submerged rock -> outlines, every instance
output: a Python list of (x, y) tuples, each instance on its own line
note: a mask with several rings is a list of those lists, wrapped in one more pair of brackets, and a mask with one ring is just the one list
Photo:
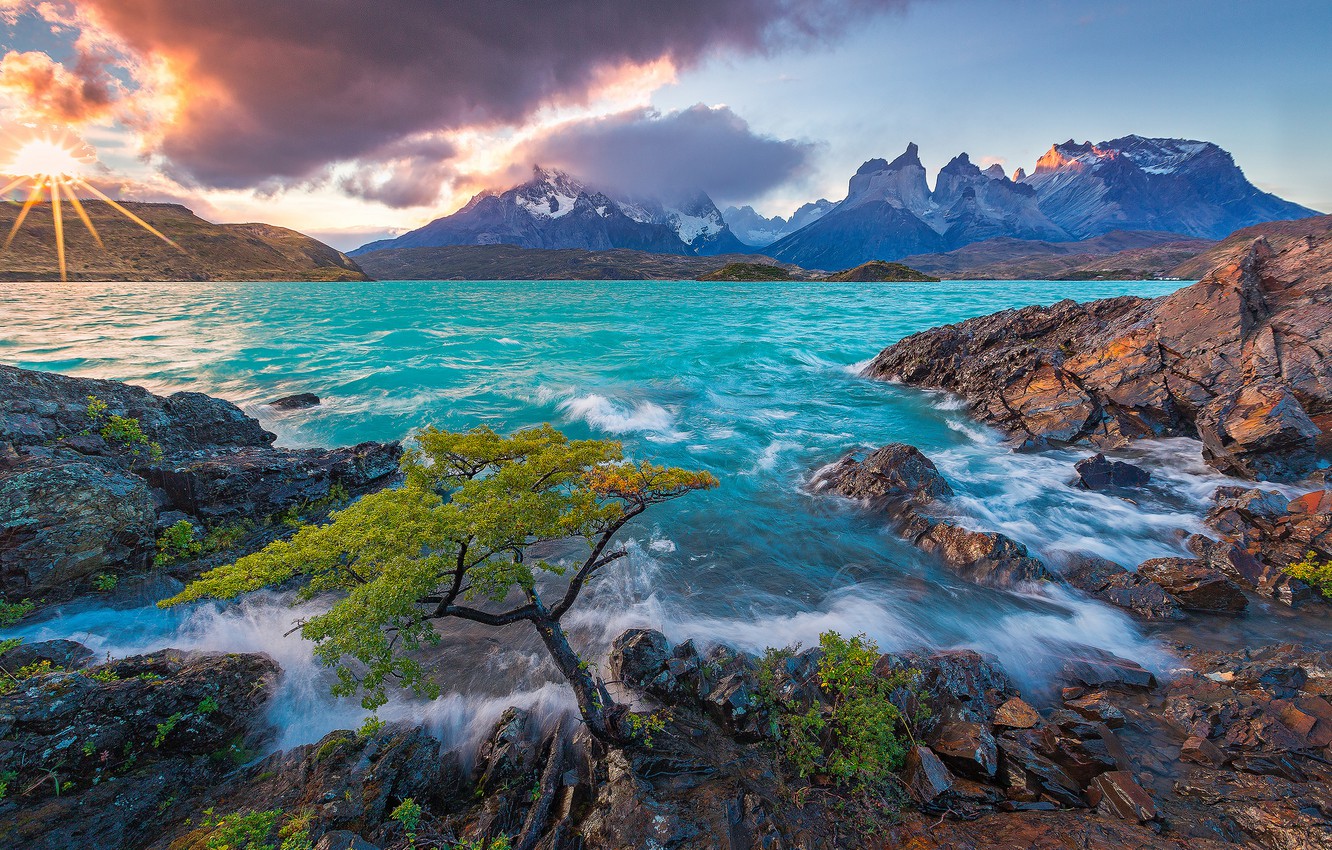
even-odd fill
[(305, 392), (282, 397), (269, 402), (269, 406), (281, 410), (289, 410), (304, 409), (320, 405), (321, 401), (320, 397), (313, 393)]
[(1108, 460), (1102, 452), (1075, 464), (1079, 485), (1085, 489), (1096, 491), (1139, 488), (1145, 486), (1150, 481), (1150, 473), (1134, 465), (1125, 462)]
[(1332, 367), (1321, 352), (1332, 350), (1332, 254), (1325, 220), (1313, 219), (1291, 227), (1308, 229), (1308, 239), (1282, 238), (1276, 250), (1262, 237), (1240, 247), (1199, 283), (1154, 300), (1129, 297), (1011, 310), (915, 334), (882, 351), (864, 371), (868, 376), (957, 393), (969, 403), (972, 414), (1031, 447), (1066, 444), (1116, 449), (1135, 439), (1173, 436), (1204, 437), (1207, 462), (1236, 474), (1280, 480), (1294, 480), (1310, 473), (1315, 456), (1327, 456), (1332, 415)]

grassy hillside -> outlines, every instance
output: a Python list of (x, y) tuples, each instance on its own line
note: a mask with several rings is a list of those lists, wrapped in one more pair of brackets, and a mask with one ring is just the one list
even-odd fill
[[(106, 248), (99, 248), (68, 203), (62, 204), (68, 270), (70, 280), (288, 280), (337, 281), (369, 279), (359, 266), (342, 253), (296, 231), (265, 224), (212, 224), (176, 204), (124, 203), (126, 207), (179, 244), (180, 249), (171, 247), (99, 200), (84, 205)], [(0, 255), (0, 280), (59, 280), (51, 205), (34, 205), (9, 251)], [(20, 209), (19, 203), (0, 203), (0, 240), (7, 236)]]
[[(698, 280), (729, 263), (773, 264), (771, 258), (754, 255), (724, 255), (705, 257), (657, 254), (625, 249), (590, 251), (582, 249), (527, 249), (509, 245), (486, 245), (396, 249), (372, 252), (358, 256), (357, 261), (370, 275), (381, 280)], [(796, 277), (807, 277), (796, 266), (782, 266)]]

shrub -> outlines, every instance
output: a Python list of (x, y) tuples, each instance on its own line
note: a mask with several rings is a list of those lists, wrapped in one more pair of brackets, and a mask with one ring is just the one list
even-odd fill
[(775, 669), (793, 650), (769, 650), (760, 668), (760, 699), (769, 705), (772, 729), (781, 756), (802, 776), (824, 774), (838, 784), (850, 787), (881, 786), (903, 762), (912, 720), (891, 699), (897, 693), (913, 689), (919, 671), (909, 670), (880, 676), (874, 669), (880, 655), (877, 645), (864, 634), (848, 638), (831, 631), (821, 635), (820, 644), (823, 654), (818, 666), (819, 687), (831, 705), (816, 705), (802, 712), (780, 704), (775, 696)]
[(1315, 552), (1309, 551), (1304, 559), (1286, 567), (1285, 572), (1292, 577), (1305, 582), (1317, 589), (1324, 597), (1332, 598), (1332, 561), (1326, 561), (1319, 563)]
[(26, 599), (16, 603), (0, 600), (0, 626), (12, 626), (33, 611), (35, 604), (31, 599)]
[(394, 810), (389, 816), (403, 827), (410, 847), (415, 845), (416, 831), (420, 823), (422, 812), (421, 806), (415, 802), (413, 798), (407, 796)]
[(93, 589), (99, 592), (111, 592), (117, 587), (119, 579), (117, 575), (109, 573), (103, 573), (97, 575), (93, 580)]
[(173, 714), (163, 722), (156, 725), (156, 736), (152, 744), (153, 748), (159, 748), (165, 741), (167, 737), (177, 726), (184, 717), (182, 713), (178, 712)]
[(163, 458), (163, 451), (159, 443), (148, 440), (138, 419), (109, 413), (108, 404), (94, 396), (88, 396), (89, 403), (85, 413), (94, 427), (98, 427), (100, 436), (109, 444), (122, 448), (136, 458), (146, 451), (153, 463), (160, 463)]
[(157, 540), (157, 552), (153, 562), (159, 566), (165, 566), (200, 554), (203, 546), (196, 538), (195, 527), (187, 520), (180, 520), (164, 530)]

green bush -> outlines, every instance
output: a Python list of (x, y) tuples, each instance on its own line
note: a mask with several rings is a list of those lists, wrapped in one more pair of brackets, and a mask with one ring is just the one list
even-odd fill
[(36, 604), (30, 599), (25, 599), (16, 603), (0, 600), (0, 626), (10, 626), (15, 624), (34, 610)]
[(1307, 583), (1316, 589), (1326, 598), (1332, 598), (1332, 561), (1326, 561), (1319, 563), (1315, 552), (1309, 551), (1304, 559), (1286, 567), (1285, 572), (1291, 576)]
[(825, 775), (839, 785), (852, 788), (883, 785), (894, 770), (900, 768), (908, 747), (911, 723), (921, 718), (909, 718), (892, 701), (893, 695), (913, 690), (919, 673), (911, 669), (880, 676), (874, 669), (880, 655), (877, 645), (864, 634), (848, 638), (830, 630), (819, 637), (823, 655), (818, 664), (819, 687), (830, 705), (817, 704), (803, 711), (779, 703), (775, 691), (776, 669), (794, 650), (769, 650), (760, 668), (760, 700), (769, 707), (772, 733), (782, 757), (802, 776)]
[(93, 589), (99, 592), (111, 592), (117, 587), (119, 579), (117, 575), (109, 573), (103, 573), (97, 575), (93, 580)]
[(194, 526), (187, 520), (180, 520), (164, 530), (157, 540), (157, 552), (153, 562), (158, 566), (164, 566), (199, 555), (202, 551), (202, 543), (197, 539)]
[(160, 463), (163, 458), (163, 451), (159, 443), (148, 440), (138, 419), (111, 414), (107, 404), (94, 396), (88, 396), (89, 403), (85, 413), (93, 426), (99, 428), (99, 434), (107, 443), (124, 449), (136, 458), (146, 451), (153, 463)]

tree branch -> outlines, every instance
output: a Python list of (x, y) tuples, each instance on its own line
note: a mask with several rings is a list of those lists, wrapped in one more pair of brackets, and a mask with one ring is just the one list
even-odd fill
[(451, 605), (444, 609), (440, 617), (456, 617), (492, 626), (502, 626), (530, 619), (538, 615), (536, 607), (530, 604), (499, 614), (495, 614), (464, 606)]
[(550, 614), (552, 618), (558, 621), (576, 601), (587, 579), (597, 570), (614, 560), (628, 555), (624, 549), (603, 558), (602, 553), (613, 538), (628, 521), (645, 510), (645, 505), (635, 504), (604, 530), (585, 562), (572, 578), (564, 596), (551, 610)]

